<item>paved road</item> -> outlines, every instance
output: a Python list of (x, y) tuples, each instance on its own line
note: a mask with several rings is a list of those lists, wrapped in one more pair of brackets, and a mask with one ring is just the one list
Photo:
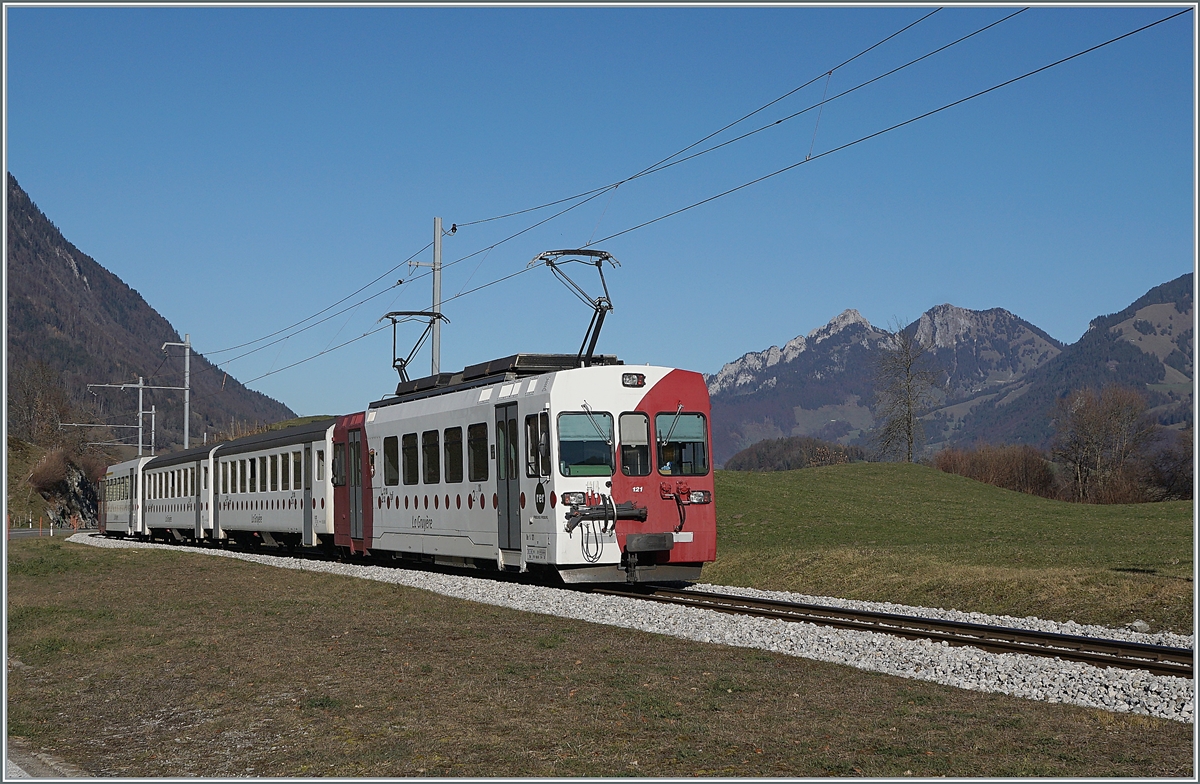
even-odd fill
[(19, 778), (43, 778), (54, 779), (79, 778), (88, 776), (84, 771), (49, 754), (34, 751), (27, 746), (23, 739), (9, 738), (5, 768), (4, 781)]
[[(41, 536), (46, 537), (50, 537), (52, 528), (44, 527), (40, 530), (36, 527), (31, 529), (27, 528), (13, 528), (9, 530), (9, 538), (24, 538)], [(77, 531), (69, 529), (53, 529), (53, 536), (65, 538), (70, 536)], [(85, 532), (92, 532), (96, 529), (79, 529)]]

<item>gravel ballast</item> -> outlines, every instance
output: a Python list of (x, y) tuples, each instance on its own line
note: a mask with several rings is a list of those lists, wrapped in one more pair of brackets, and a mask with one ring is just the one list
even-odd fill
[[(1189, 723), (1194, 722), (1194, 688), (1189, 679), (1017, 654), (1000, 654), (924, 640), (909, 640), (889, 635), (816, 626), (806, 623), (731, 615), (703, 609), (658, 604), (626, 598), (402, 568), (359, 565), (112, 539), (80, 532), (67, 541), (107, 548), (158, 548), (227, 557), (270, 566), (343, 575), (423, 589), (454, 598), (713, 643), (766, 650), (972, 690), (1158, 717)], [(1194, 638), (1175, 634), (1144, 634), (1128, 630), (927, 608), (699, 584), (693, 589), (890, 612), (1192, 648)]]

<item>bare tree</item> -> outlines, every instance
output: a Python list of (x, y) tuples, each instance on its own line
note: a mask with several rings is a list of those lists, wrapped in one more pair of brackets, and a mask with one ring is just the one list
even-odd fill
[(58, 373), (44, 362), (35, 360), (23, 364), (14, 369), (9, 378), (8, 423), (10, 433), (25, 441), (42, 445), (55, 445), (61, 438), (60, 423), (71, 419), (72, 406)]
[(876, 418), (877, 424), (875, 438), (880, 458), (901, 457), (908, 462), (913, 462), (915, 453), (924, 435), (919, 416), (934, 401), (941, 374), (929, 367), (926, 356), (928, 348), (917, 336), (915, 329), (904, 329), (895, 321), (891, 337), (882, 345), (876, 368)]
[(1055, 425), (1056, 431), (1053, 454), (1069, 471), (1068, 481), (1073, 500), (1092, 502), (1116, 502), (1140, 500), (1137, 490), (1136, 463), (1155, 436), (1156, 426), (1146, 415), (1146, 400), (1136, 390), (1110, 384), (1097, 393), (1094, 389), (1079, 390), (1059, 400)]

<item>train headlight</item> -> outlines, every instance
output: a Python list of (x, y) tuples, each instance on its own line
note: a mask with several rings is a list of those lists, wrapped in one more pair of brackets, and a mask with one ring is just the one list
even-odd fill
[(690, 492), (689, 497), (689, 502), (692, 504), (702, 504), (711, 503), (711, 492), (704, 490), (695, 490)]
[(584, 505), (586, 501), (586, 494), (583, 492), (564, 492), (560, 498), (565, 505), (578, 506)]
[(626, 387), (645, 387), (645, 375), (638, 373), (624, 373), (622, 376), (622, 384)]

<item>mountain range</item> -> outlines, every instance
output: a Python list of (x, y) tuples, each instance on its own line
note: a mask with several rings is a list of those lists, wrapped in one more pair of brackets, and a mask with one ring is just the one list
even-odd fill
[[(55, 383), (77, 401), (106, 400), (109, 424), (136, 424), (137, 392), (97, 391), (104, 398), (92, 398), (87, 389), (88, 383), (135, 383), (143, 375), (146, 385), (183, 386), (183, 359), (164, 362), (163, 343), (183, 341), (176, 329), (139, 294), (64, 237), (9, 173), (7, 185), (7, 335), (6, 358), (12, 408), (13, 378), (35, 364), (47, 369)], [(231, 424), (270, 423), (296, 416), (285, 404), (247, 388), (212, 365), (201, 354), (191, 354), (192, 409), (190, 427), (192, 439), (231, 428)], [(156, 407), (157, 443), (161, 451), (182, 444), (182, 393), (146, 391), (144, 405)], [(149, 416), (145, 439), (149, 442)]]
[[(1064, 345), (1039, 328), (1004, 309), (973, 311), (946, 304), (934, 307), (907, 326), (929, 349), (927, 361), (943, 375), (935, 406), (923, 417), (929, 447), (980, 442), (1047, 445), (1052, 436), (1051, 418), (1057, 399), (1075, 389), (1117, 382), (1145, 393), (1153, 416), (1163, 425), (1182, 428), (1193, 422), (1193, 277), (1190, 273), (1150, 290), (1121, 312), (1096, 318), (1076, 343)], [(97, 400), (86, 391), (89, 383), (135, 383), (139, 374), (150, 384), (177, 386), (182, 382), (181, 362), (164, 363), (163, 342), (181, 342), (179, 332), (135, 291), (67, 240), (8, 174), (7, 237), (8, 376), (11, 432), (14, 377), (36, 364), (77, 401)], [(714, 461), (719, 465), (741, 449), (768, 438), (805, 435), (850, 445), (868, 445), (874, 421), (874, 367), (891, 333), (870, 323), (856, 310), (845, 310), (823, 326), (766, 350), (748, 353), (706, 378), (711, 396)], [(247, 423), (271, 423), (296, 416), (285, 404), (244, 387), (198, 354), (192, 354), (192, 438)], [(158, 408), (158, 444), (165, 449), (183, 442), (181, 393), (147, 391), (145, 404)], [(136, 422), (136, 395), (111, 393), (109, 422)]]
[[(976, 311), (945, 304), (932, 308), (903, 329), (913, 332), (928, 349), (928, 365), (942, 373), (936, 405), (923, 417), (928, 448), (979, 443), (1026, 443), (1045, 448), (1053, 436), (1052, 417), (1057, 399), (1076, 389), (1115, 383), (1136, 388), (1147, 397), (1151, 415), (1164, 425), (1183, 428), (1193, 420), (1193, 275), (1189, 273), (1152, 289), (1119, 313), (1095, 318), (1078, 342), (1066, 346), (1036, 326), (1001, 308)], [(874, 367), (890, 333), (869, 323), (857, 310), (846, 310), (823, 326), (778, 346), (746, 354), (706, 378), (713, 404), (713, 456), (718, 465), (742, 449), (764, 439), (807, 435), (847, 444), (868, 444), (874, 421)]]

